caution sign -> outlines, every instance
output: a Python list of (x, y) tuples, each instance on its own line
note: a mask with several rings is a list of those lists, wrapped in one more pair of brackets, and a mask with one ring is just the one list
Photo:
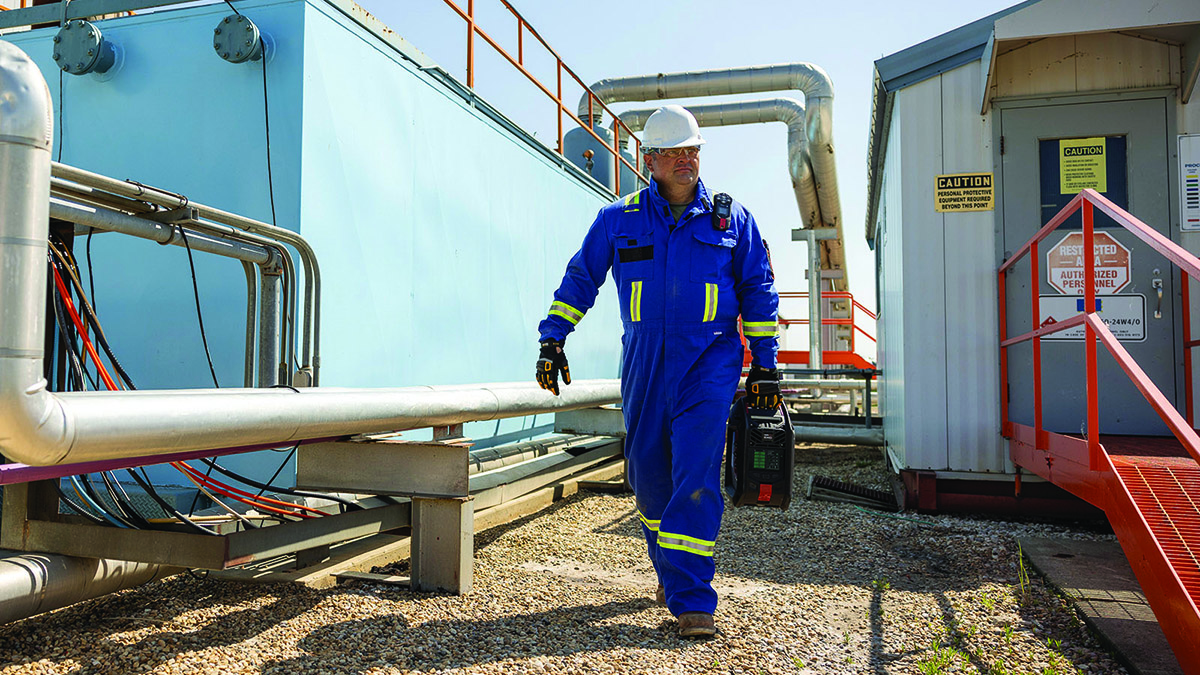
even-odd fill
[(1082, 190), (1089, 188), (1101, 193), (1107, 192), (1107, 172), (1106, 139), (1102, 137), (1076, 139), (1063, 139), (1059, 141), (1059, 178), (1061, 194), (1076, 194)]
[(989, 211), (994, 209), (993, 173), (965, 173), (964, 174), (936, 175), (935, 200), (935, 211), (940, 212), (956, 212)]
[[(1140, 342), (1146, 339), (1146, 306), (1145, 296), (1138, 294), (1096, 295), (1098, 315), (1117, 339), (1122, 342)], [(1041, 318), (1039, 325), (1045, 327), (1068, 319), (1083, 312), (1085, 308), (1085, 300), (1083, 296), (1041, 295), (1039, 303)], [(1080, 325), (1042, 337), (1042, 341), (1084, 341), (1086, 328)]]
[[(1059, 292), (1068, 295), (1082, 295), (1085, 291), (1085, 269), (1083, 233), (1076, 231), (1068, 234), (1047, 252), (1047, 282)], [(1106, 232), (1094, 232), (1095, 293), (1113, 294), (1118, 292), (1130, 283), (1130, 250)]]

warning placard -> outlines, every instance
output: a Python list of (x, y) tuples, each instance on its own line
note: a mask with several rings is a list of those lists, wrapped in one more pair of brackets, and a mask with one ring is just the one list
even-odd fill
[[(1146, 330), (1145, 296), (1138, 294), (1124, 294), (1122, 295), (1097, 295), (1098, 314), (1115, 337), (1124, 342), (1134, 342), (1146, 340)], [(1040, 326), (1049, 326), (1083, 312), (1086, 300), (1081, 296), (1043, 295), (1039, 299)], [(1042, 341), (1082, 341), (1085, 337), (1085, 328), (1081, 325), (1043, 337)]]
[(936, 175), (935, 192), (935, 211), (940, 212), (956, 212), (989, 211), (994, 209), (993, 173), (963, 173), (965, 174)]
[[(1048, 283), (1061, 293), (1071, 295), (1083, 294), (1085, 290), (1085, 269), (1083, 232), (1070, 232), (1046, 253)], [(1111, 294), (1118, 292), (1130, 283), (1130, 250), (1106, 232), (1094, 232), (1095, 292)]]
[(1059, 141), (1059, 162), (1060, 190), (1061, 194), (1075, 194), (1088, 187), (1102, 193), (1107, 192), (1107, 174), (1106, 139), (1102, 137), (1076, 139), (1063, 139)]

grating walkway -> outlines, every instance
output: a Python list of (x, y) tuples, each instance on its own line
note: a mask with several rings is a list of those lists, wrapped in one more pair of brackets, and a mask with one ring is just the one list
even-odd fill
[(1200, 466), (1192, 458), (1110, 454), (1114, 467), (1152, 533), (1194, 604), (1200, 605)]

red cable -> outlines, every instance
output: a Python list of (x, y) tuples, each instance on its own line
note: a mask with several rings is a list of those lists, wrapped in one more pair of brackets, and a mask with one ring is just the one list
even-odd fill
[[(310, 507), (304, 506), (265, 497), (255, 496), (250, 493), (234, 488), (203, 474), (184, 462), (172, 462), (173, 466), (189, 475), (206, 487), (211, 487), (223, 495), (255, 507), (281, 514), (309, 518), (313, 518), (326, 514)], [(312, 511), (318, 515), (285, 510), (266, 505), (266, 503), (278, 504), (288, 508)], [(249, 498), (241, 497), (238, 493), (246, 496)]]
[[(195, 477), (197, 481), (227, 497), (258, 508), (283, 515), (288, 515), (306, 518), (314, 518), (325, 513), (313, 508), (264, 497), (256, 496), (223, 483), (203, 474), (184, 462), (171, 462), (175, 468)], [(81, 318), (73, 303), (57, 268), (51, 265), (56, 287), (72, 321), (84, 344), (87, 354), (91, 356), (104, 383), (110, 391), (120, 390), (101, 361), (96, 350), (88, 338)], [(266, 504), (277, 504), (287, 508), (308, 511), (313, 513), (302, 513), (275, 508)], [(250, 497), (247, 499), (239, 496), (239, 494)]]
[(73, 303), (62, 279), (56, 267), (52, 265), (55, 284), (74, 325), (83, 342), (86, 352), (93, 360), (100, 376), (108, 389), (114, 391), (119, 389), (104, 366), (91, 342), (88, 338), (82, 320)]

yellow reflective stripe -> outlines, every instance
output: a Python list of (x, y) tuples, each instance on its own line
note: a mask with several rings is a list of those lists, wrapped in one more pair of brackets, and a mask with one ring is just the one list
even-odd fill
[(710, 322), (715, 320), (718, 300), (718, 288), (717, 284), (710, 283), (706, 284), (705, 306), (703, 322)]
[(565, 318), (573, 324), (577, 324), (583, 317), (585, 313), (563, 302), (555, 300), (552, 304), (548, 313), (551, 315), (557, 315)]
[(647, 528), (654, 532), (658, 532), (659, 528), (660, 520), (652, 520), (645, 517), (639, 510), (638, 513), (639, 518)]
[(641, 316), (640, 307), (642, 288), (642, 281), (633, 281), (631, 289), (630, 306), (630, 316), (631, 320), (636, 322), (641, 321)]
[(682, 551), (706, 557), (713, 557), (715, 548), (715, 541), (709, 541), (683, 535), (659, 531), (657, 538), (657, 543), (660, 547)]
[(766, 322), (743, 322), (743, 334), (748, 337), (776, 336), (777, 332), (777, 325), (775, 321), (770, 321)]
[(624, 199), (624, 206), (628, 207), (631, 205), (639, 205), (641, 190), (626, 196)]

